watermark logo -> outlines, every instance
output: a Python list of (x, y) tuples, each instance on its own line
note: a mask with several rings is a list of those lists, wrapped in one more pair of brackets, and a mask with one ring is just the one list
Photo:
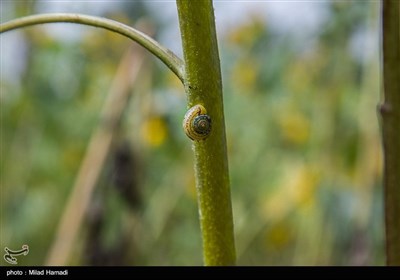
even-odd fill
[(21, 250), (16, 251), (12, 250), (7, 247), (6, 246), (5, 249), (6, 254), (4, 254), (4, 260), (10, 264), (16, 265), (17, 264), (17, 258), (14, 257), (17, 256), (22, 255), (26, 256), (29, 252), (29, 246), (27, 245), (23, 245)]

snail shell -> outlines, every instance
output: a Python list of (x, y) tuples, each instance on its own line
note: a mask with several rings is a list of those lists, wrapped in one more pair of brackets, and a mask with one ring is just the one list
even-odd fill
[(197, 141), (203, 140), (207, 138), (211, 130), (211, 118), (207, 114), (206, 109), (201, 105), (195, 105), (189, 109), (185, 115), (183, 122), (183, 128), (187, 136), (191, 139)]

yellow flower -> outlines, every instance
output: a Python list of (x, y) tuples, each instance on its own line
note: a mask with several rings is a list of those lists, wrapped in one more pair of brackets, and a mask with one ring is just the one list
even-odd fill
[(149, 118), (145, 121), (144, 122), (141, 128), (141, 134), (144, 141), (146, 143), (150, 146), (157, 147), (161, 145), (165, 142), (168, 133), (167, 129), (167, 125), (165, 121), (162, 117), (157, 116)]
[(284, 248), (290, 244), (290, 243), (293, 239), (293, 235), (290, 228), (287, 224), (286, 224), (282, 222), (274, 224), (270, 227), (265, 236), (265, 240), (267, 248), (275, 250), (279, 250)]
[(305, 165), (294, 164), (289, 166), (283, 176), (283, 180), (272, 194), (269, 194), (262, 208), (262, 213), (266, 220), (273, 222), (281, 221), (293, 210), (297, 208), (305, 209), (314, 204), (316, 192), (320, 178), (320, 174), (314, 167)]
[(249, 93), (256, 83), (258, 68), (257, 63), (256, 63), (250, 58), (251, 59), (247, 58), (241, 60), (234, 66), (232, 76), (232, 81), (234, 82), (235, 86), (239, 88), (243, 92)]
[(291, 172), (290, 181), (288, 182), (288, 186), (291, 198), (295, 205), (299, 207), (306, 207), (312, 205), (315, 201), (315, 196), (317, 185), (319, 181), (319, 174), (314, 170), (307, 166), (303, 166), (298, 169), (293, 171), (295, 172)]
[(282, 131), (282, 135), (285, 141), (289, 142), (289, 143), (298, 145), (303, 144), (309, 140), (310, 134), (310, 122), (302, 113), (298, 112), (290, 112), (286, 111), (280, 119), (279, 122)]
[(247, 22), (232, 31), (228, 36), (228, 41), (234, 44), (242, 47), (247, 49), (252, 46), (253, 46), (256, 41), (260, 39), (261, 35), (266, 32), (266, 26), (262, 18), (258, 15), (254, 15), (249, 22)]

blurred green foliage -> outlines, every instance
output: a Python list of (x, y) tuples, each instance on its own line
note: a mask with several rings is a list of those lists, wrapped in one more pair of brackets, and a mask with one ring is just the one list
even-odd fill
[[(381, 156), (378, 121), (375, 109), (379, 99), (380, 85), (379, 66), (378, 3), (374, 1), (334, 1), (322, 3), (329, 13), (310, 42), (302, 42), (292, 33), (273, 29), (266, 18), (256, 13), (219, 36), (219, 40), (224, 85), (224, 98), (238, 265), (380, 265), (384, 264), (381, 174)], [(30, 246), (30, 255), (18, 258), (21, 265), (39, 265), (43, 264), (90, 137), (99, 120), (99, 113), (122, 55), (131, 43), (118, 35), (85, 27), (81, 40), (64, 41), (53, 38), (41, 26), (18, 31), (26, 52), (22, 58), (25, 66), (17, 77), (9, 79), (8, 69), (2, 69), (1, 86), (1, 247), (20, 248), (23, 243)], [(202, 265), (202, 255), (190, 143), (182, 131), (181, 122), (186, 108), (184, 90), (172, 73), (148, 55), (148, 61), (141, 71), (112, 153), (95, 192), (71, 261), (74, 265)], [(143, 18), (151, 19), (160, 31), (166, 24), (150, 13), (142, 2), (117, 2), (111, 12), (104, 12), (105, 16), (133, 25), (134, 19)], [(34, 3), (9, 2), (0, 4), (15, 17), (39, 12)], [(120, 188), (116, 175), (132, 177), (129, 185), (135, 192)], [(2, 48), (8, 44), (9, 33), (0, 36)], [(376, 51), (369, 55), (367, 43), (371, 38)], [(354, 44), (357, 37), (361, 44)]]

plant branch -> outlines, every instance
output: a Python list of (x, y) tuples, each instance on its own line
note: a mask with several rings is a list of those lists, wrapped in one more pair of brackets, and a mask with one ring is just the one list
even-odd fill
[(382, 128), (384, 161), (384, 180), (385, 212), (386, 240), (386, 253), (388, 265), (400, 265), (400, 2), (397, 0), (384, 0), (382, 9), (383, 23), (383, 70), (384, 102), (380, 107), (380, 111), (382, 118)]
[(9, 21), (0, 25), (0, 33), (1, 33), (28, 26), (47, 23), (51, 23), (64, 22), (80, 24), (103, 28), (122, 35), (138, 43), (157, 57), (176, 74), (179, 79), (183, 82), (184, 76), (184, 66), (182, 60), (171, 51), (161, 45), (155, 40), (143, 33), (122, 23), (108, 19), (92, 16), (80, 14), (58, 13), (52, 14), (42, 14), (24, 17)]
[(203, 256), (205, 265), (234, 265), (236, 260), (235, 251), (228, 165), (226, 142), (221, 75), (213, 8), (211, 0), (196, 1), (178, 0), (177, 4), (183, 47), (186, 74), (184, 83), (188, 98), (189, 107), (199, 104), (204, 106), (212, 120), (212, 129), (207, 139), (199, 141), (193, 141), (195, 175), (199, 209), (200, 221), (203, 243)]

